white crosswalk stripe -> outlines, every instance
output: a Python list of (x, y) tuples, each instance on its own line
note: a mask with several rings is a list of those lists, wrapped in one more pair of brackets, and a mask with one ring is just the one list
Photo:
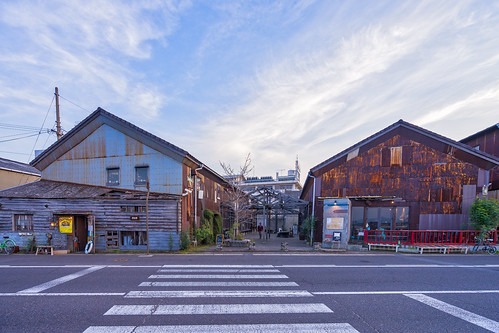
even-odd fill
[[(223, 298), (227, 300), (235, 298), (258, 298), (262, 299), (273, 298), (314, 298), (313, 294), (305, 290), (299, 290), (299, 284), (291, 281), (277, 281), (290, 278), (273, 267), (268, 265), (192, 265), (188, 266), (178, 265), (164, 265), (156, 274), (148, 276), (148, 280), (138, 284), (142, 288), (155, 288), (156, 290), (147, 289), (133, 290), (125, 294), (124, 299), (139, 299), (212, 298)], [(228, 324), (217, 325), (212, 323), (214, 316), (257, 314), (275, 314), (281, 316), (297, 314), (332, 314), (333, 310), (322, 303), (305, 302), (291, 303), (274, 303), (246, 302), (242, 304), (228, 302), (229, 303), (195, 304), (123, 304), (113, 306), (103, 315), (108, 316), (162, 316), (187, 315), (191, 318), (196, 315), (210, 315), (210, 325), (107, 326), (91, 326), (84, 333), (94, 333), (109, 332), (113, 333), (162, 332), (205, 332), (209, 333), (220, 332), (254, 333), (323, 332), (340, 332), (349, 333), (358, 332), (348, 323), (311, 323), (303, 324), (293, 323), (291, 316), (289, 324), (263, 323), (234, 325)], [(176, 288), (196, 287), (200, 290), (176, 290)], [(248, 291), (241, 288), (253, 288)], [(259, 317), (254, 317), (257, 322)]]
[(199, 333), (218, 333), (222, 332), (227, 333), (360, 333), (347, 323), (308, 323), (306, 324), (262, 324), (240, 325), (183, 325), (161, 326), (98, 326), (90, 327), (83, 333), (190, 333), (194, 332)]
[(294, 287), (299, 285), (295, 282), (250, 282), (238, 281), (234, 282), (226, 281), (190, 281), (178, 282), (170, 281), (168, 282), (143, 282), (138, 285), (141, 287)]
[(173, 315), (220, 314), (272, 314), (295, 313), (332, 313), (333, 311), (323, 304), (305, 303), (307, 304), (279, 304), (277, 307), (276, 304), (202, 304), (180, 305), (116, 305), (106, 312), (105, 315)]

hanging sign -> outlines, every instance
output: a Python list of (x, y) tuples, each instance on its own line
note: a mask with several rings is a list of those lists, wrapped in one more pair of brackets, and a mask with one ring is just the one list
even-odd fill
[(73, 232), (73, 216), (59, 216), (59, 231), (62, 233), (68, 233), (68, 234)]

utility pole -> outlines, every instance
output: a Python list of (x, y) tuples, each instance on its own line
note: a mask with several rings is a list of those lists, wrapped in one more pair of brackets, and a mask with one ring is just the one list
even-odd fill
[(57, 140), (58, 140), (62, 137), (62, 133), (60, 117), (59, 100), (59, 98), (58, 87), (55, 87), (55, 92), (56, 110), (56, 130)]

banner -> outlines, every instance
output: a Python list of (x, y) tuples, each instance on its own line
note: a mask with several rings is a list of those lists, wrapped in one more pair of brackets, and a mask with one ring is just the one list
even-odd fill
[(59, 231), (62, 233), (68, 233), (68, 234), (72, 233), (73, 229), (73, 216), (59, 216)]

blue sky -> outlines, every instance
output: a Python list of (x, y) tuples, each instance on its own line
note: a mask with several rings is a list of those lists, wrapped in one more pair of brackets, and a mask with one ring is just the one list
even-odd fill
[[(251, 152), (255, 176), (267, 176), (292, 168), (297, 155), (302, 168), (302, 183), (310, 168), (374, 133), (401, 119), (453, 139), (458, 140), (499, 122), (499, 1), (472, 1), (382, 1), (352, 0), (264, 1), (208, 0), (186, 1), (39, 1), (5, 0), (0, 2), (0, 97), (1, 123), (41, 128), (54, 128), (55, 106), (51, 105), (55, 86), (60, 87), (62, 128), (68, 131), (98, 107), (102, 108), (184, 149), (219, 173), (221, 160), (237, 169)], [(55, 134), (9, 141), (16, 132), (2, 127), (0, 134), (0, 157), (25, 162), (32, 160), (32, 150), (46, 148), (55, 141)]]

